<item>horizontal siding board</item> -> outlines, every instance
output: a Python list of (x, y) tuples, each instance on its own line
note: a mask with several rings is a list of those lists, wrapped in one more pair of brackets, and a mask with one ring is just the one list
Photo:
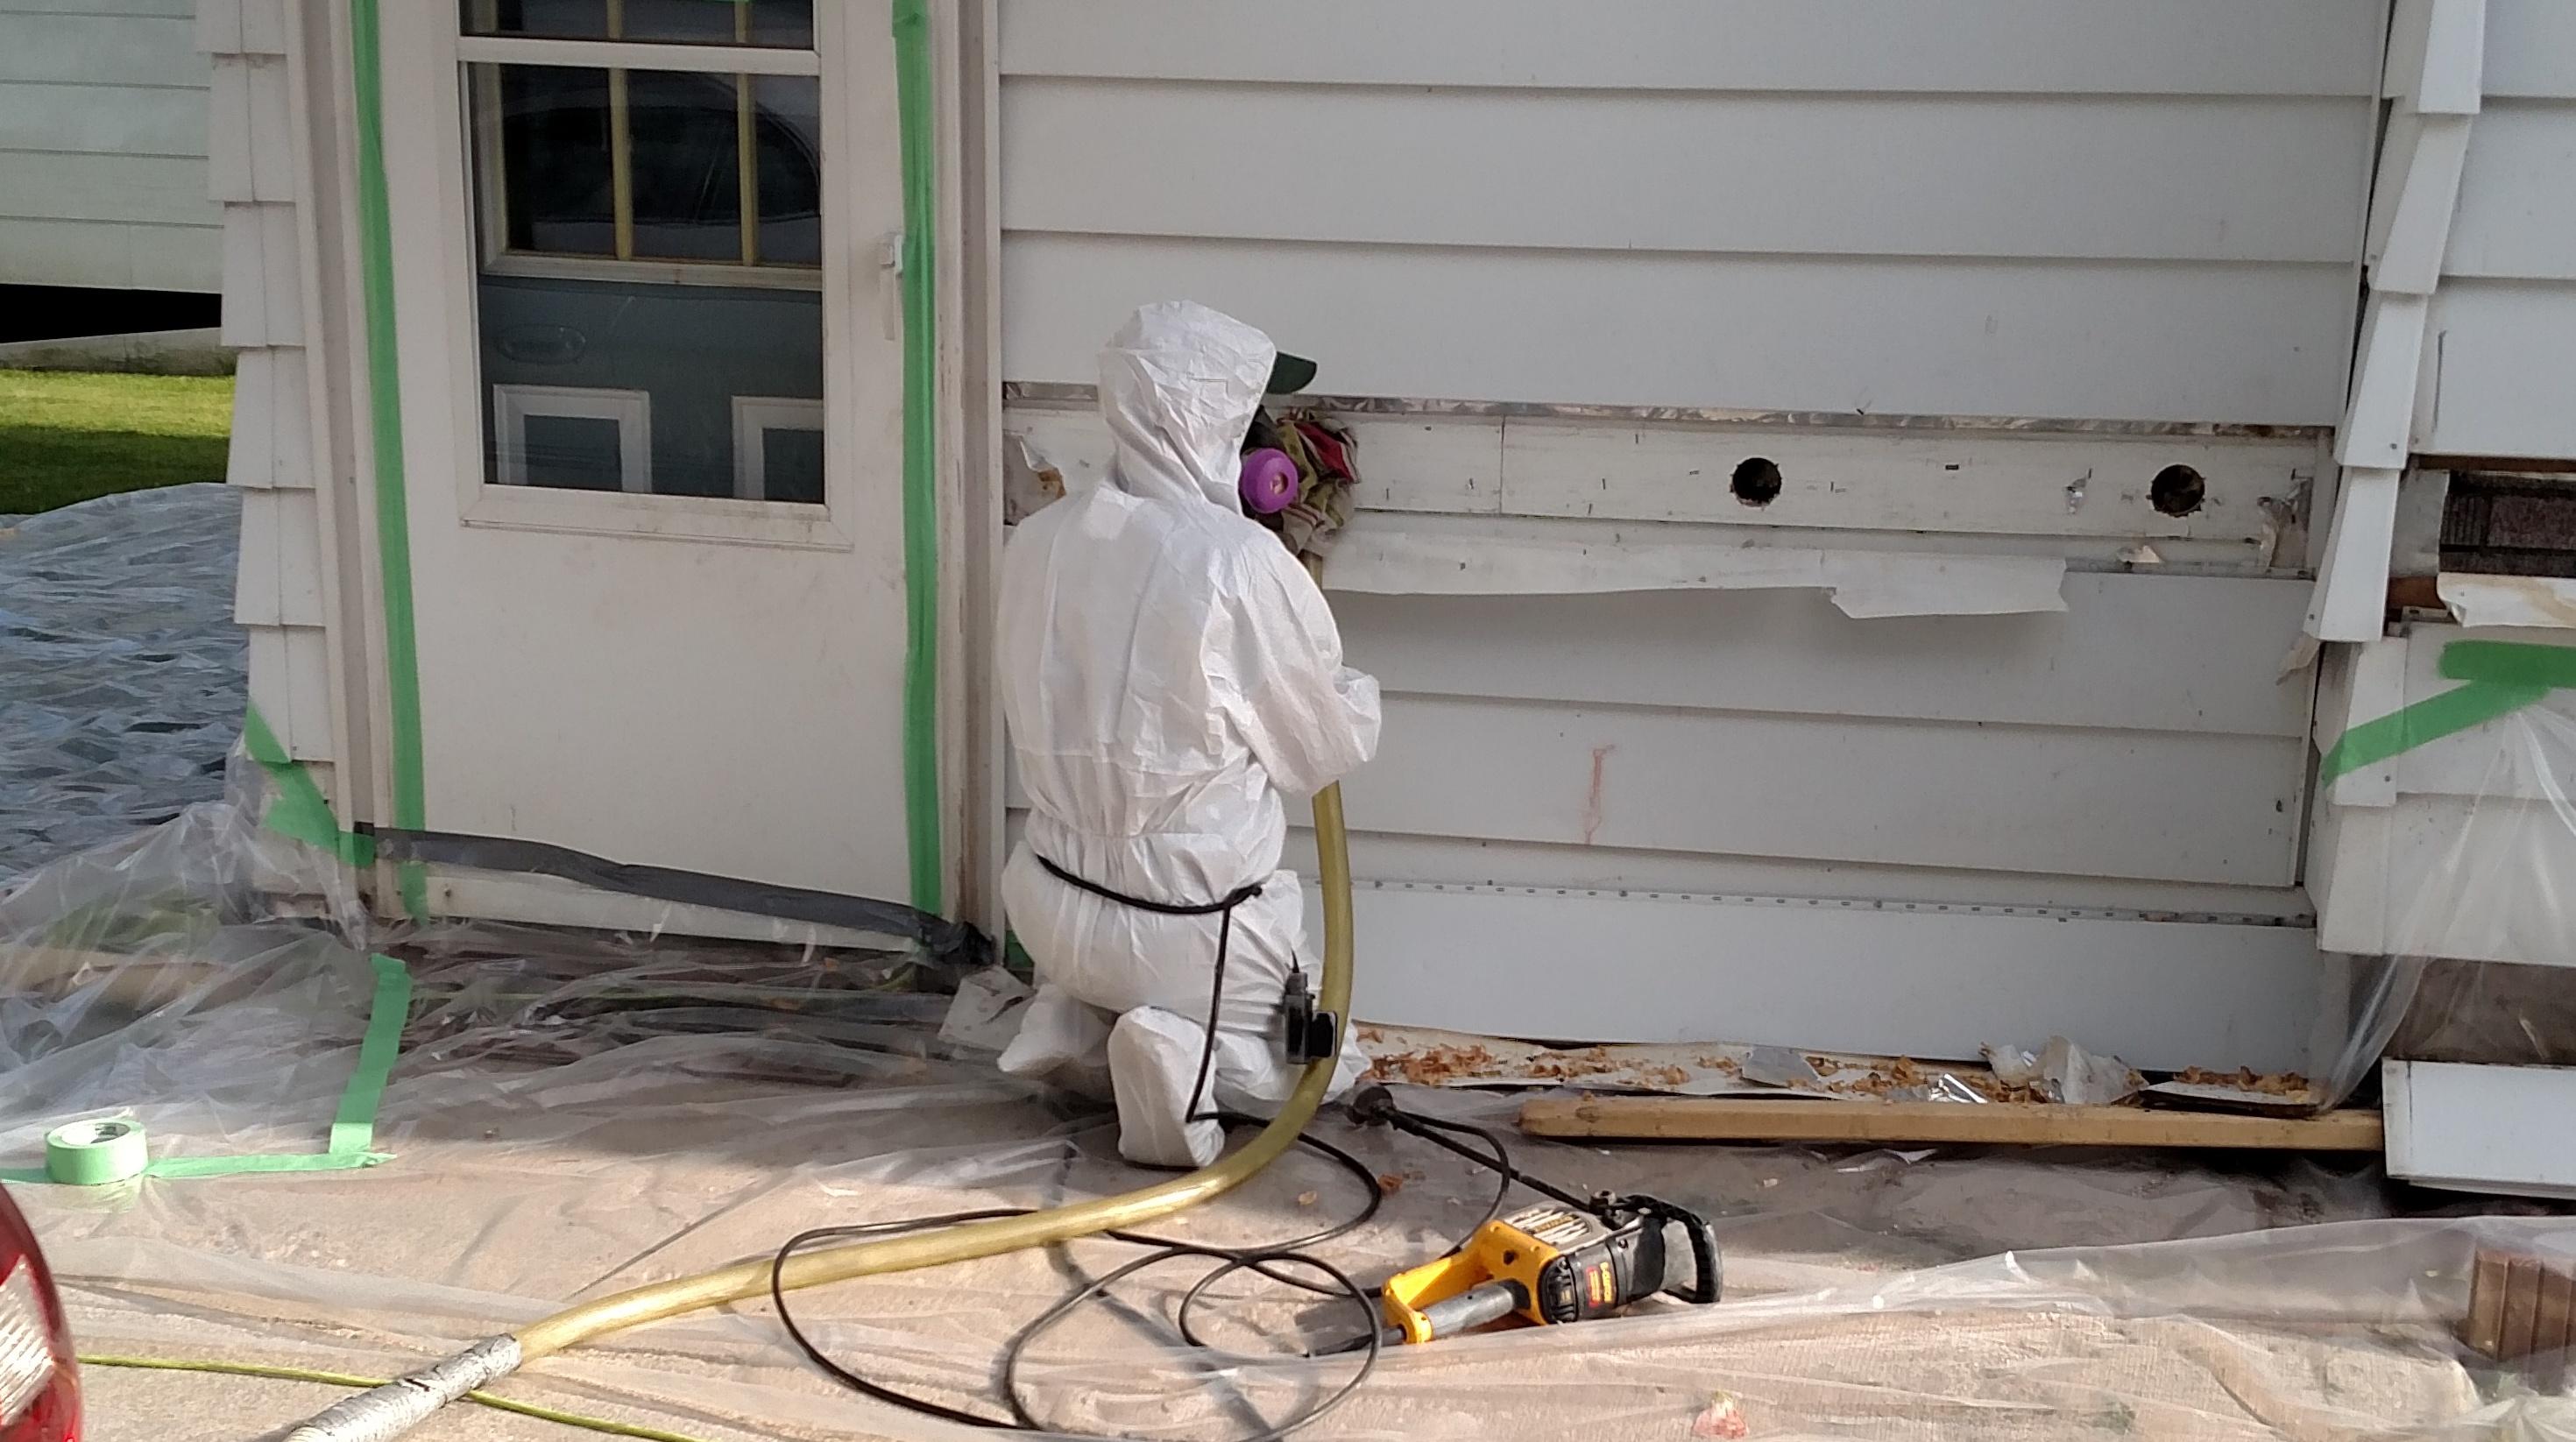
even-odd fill
[[(1824, 904), (1981, 907), (1997, 911), (2086, 910), (2237, 918), (2311, 926), (2316, 920), (2305, 893), (2295, 888), (2269, 889), (1848, 863), (1819, 864), (1791, 860), (1632, 850), (1606, 847), (1352, 832), (1347, 837), (1354, 875), (1366, 881), (1433, 885), (1472, 884), (1535, 889), (1798, 899)], [(1291, 829), (1284, 864), (1308, 877), (1318, 874), (1312, 831), (1301, 824)]]
[[(2371, 101), (1907, 98), (1846, 95), (1702, 96), (1010, 81), (1003, 87), (1002, 223), (1011, 230), (1631, 251), (2347, 262), (2357, 258), (2368, 180)], [(1275, 170), (1242, 159), (1292, 135), (1301, 153), (1331, 157), (1328, 181), (1283, 197)], [(1102, 144), (1104, 136), (1152, 137), (1153, 164), (1139, 164), (1134, 146)]]
[(211, 203), (203, 226), (136, 226), (105, 222), (59, 221), (0, 216), (0, 284), (21, 284), (131, 288), (213, 293), (221, 287), (222, 234)]
[(2271, 886), (2292, 882), (2304, 741), (1969, 726), (1500, 702), (1389, 695), (1381, 753), (1348, 788), (1349, 823), (1366, 830), (1687, 851)]
[(202, 91), (103, 84), (47, 84), (24, 82), (0, 85), (0, 150), (202, 157), (208, 153), (208, 98)]
[(2576, 283), (2452, 279), (2434, 299), (2423, 361), (2433, 374), (2429, 423), (2415, 449), (2434, 454), (2576, 459), (2576, 411), (2567, 401), (2576, 391)]
[(214, 219), (204, 158), (103, 154), (67, 154), (0, 151), (0, 214), (29, 218), (176, 225), (203, 224)]
[[(1622, 1042), (1728, 1041), (1889, 1055), (1973, 1058), (1986, 1042), (2067, 1035), (2139, 1067), (2308, 1071), (2310, 1032), (2327, 999), (2313, 931), (2281, 927), (1815, 909), (1683, 900), (1362, 889), (1353, 897), (1358, 956), (1352, 1014), (1361, 1020), (1482, 1032)], [(1321, 918), (1310, 895), (1309, 934)]]
[(201, 88), (207, 84), (207, 60), (197, 51), (195, 22), (184, 16), (98, 16), (0, 13), (0, 82), (84, 80), (104, 84)]
[[(2576, 281), (2576, 103), (2496, 103), (2483, 110), (2470, 129), (2467, 157), (2443, 261), (2447, 274), (2483, 278), (2528, 278)], [(2576, 44), (2576, 27), (2571, 27), (2570, 44)]]
[[(1758, 428), (1662, 428), (1629, 432), (1625, 446), (1607, 446), (1587, 427), (1515, 420), (1505, 423), (1499, 510), (1507, 514), (1663, 521), (1760, 522), (1771, 525), (1981, 534), (2093, 535), (2138, 538), (2264, 539), (2271, 526), (2262, 502), (2290, 498), (2314, 470), (2314, 450), (2301, 443), (2256, 444), (2188, 439), (2067, 438), (1968, 432), (1899, 437)], [(2152, 505), (2152, 484), (2160, 469), (2188, 464), (2202, 475), (2208, 497), (2190, 517), (2167, 516)], [(1780, 494), (1756, 510), (1737, 499), (1729, 485), (1736, 466), (1759, 457), (1780, 470)]]
[(1293, 6), (1250, 0), (1130, 0), (1067, 6), (1058, 0), (1003, 0), (1001, 62), (1004, 73), (1427, 86), (1644, 89), (2368, 95), (2375, 92), (2387, 10), (2382, 0), (2157, 0), (1952, 0), (1642, 0), (1573, 6), (1538, 0), (1430, 0), (1398, 6), (1371, 0), (1306, 0)]
[[(2243, 438), (2131, 437), (1956, 429), (1861, 433), (1756, 425), (1667, 424), (1622, 428), (1615, 423), (1488, 418), (1362, 416), (1346, 416), (1364, 471), (1357, 503), (1370, 510), (1605, 520), (1686, 521), (1817, 529), (2271, 543), (2275, 529), (2264, 502), (2287, 500), (2313, 479), (2318, 453), (2310, 441)], [(1070, 480), (1105, 473), (1112, 451), (1106, 427), (1094, 411), (1014, 407), (1006, 426)], [(2190, 517), (2168, 516), (2152, 505), (2152, 482), (2161, 468), (2187, 464), (2202, 475), (2208, 498)], [(1781, 472), (1781, 494), (1758, 509), (1737, 500), (1728, 486), (1734, 468), (1753, 457), (1772, 461)]]
[(17, 14), (49, 16), (187, 18), (192, 14), (193, 0), (0, 0), (0, 14)]
[(2483, 88), (2486, 96), (2576, 99), (2576, 9), (2561, 0), (2486, 0)]
[(2066, 613), (1852, 620), (1812, 591), (1643, 593), (1607, 596), (1459, 597), (1336, 596), (1335, 609), (1352, 663), (1375, 674), (1387, 690), (1416, 694), (1802, 715), (2307, 738), (2307, 688), (2277, 683), (2278, 661), (2297, 637), (2308, 587), (2299, 581), (2078, 574), (2065, 577)]
[(1348, 394), (1621, 405), (2323, 425), (2338, 421), (2357, 289), (2350, 267), (1722, 258), (1012, 234), (1003, 252), (1004, 375), (1009, 380), (1090, 383), (1100, 343), (1139, 302), (1184, 294), (1269, 328), (1284, 347), (1323, 359), (1332, 389)]

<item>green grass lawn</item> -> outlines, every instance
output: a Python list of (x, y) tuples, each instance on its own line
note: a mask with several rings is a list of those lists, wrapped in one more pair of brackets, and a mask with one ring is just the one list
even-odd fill
[(224, 480), (233, 388), (232, 378), (0, 370), (0, 515), (40, 512), (107, 494), (181, 483)]

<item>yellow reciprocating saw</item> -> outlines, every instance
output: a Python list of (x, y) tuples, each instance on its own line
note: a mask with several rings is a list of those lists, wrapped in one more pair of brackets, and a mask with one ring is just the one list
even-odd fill
[[(1441, 1133), (1466, 1128), (1398, 1111), (1385, 1087), (1369, 1086), (1354, 1095), (1348, 1107), (1353, 1121), (1387, 1123), (1491, 1168), (1552, 1200), (1486, 1222), (1451, 1254), (1391, 1276), (1382, 1287), (1385, 1342), (1424, 1343), (1516, 1318), (1525, 1324), (1554, 1325), (1616, 1315), (1639, 1301), (1665, 1291), (1688, 1303), (1711, 1304), (1720, 1299), (1722, 1268), (1713, 1228), (1704, 1215), (1643, 1195), (1579, 1197), (1516, 1170), (1497, 1144), (1489, 1156), (1452, 1141)], [(1694, 1275), (1689, 1288), (1668, 1287), (1667, 1224), (1679, 1224), (1688, 1239)]]

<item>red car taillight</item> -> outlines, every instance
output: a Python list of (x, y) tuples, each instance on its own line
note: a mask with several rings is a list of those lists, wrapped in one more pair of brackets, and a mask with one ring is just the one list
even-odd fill
[(0, 1442), (79, 1442), (80, 1402), (73, 1346), (58, 1293), (29, 1225), (12, 1201), (0, 1191)]

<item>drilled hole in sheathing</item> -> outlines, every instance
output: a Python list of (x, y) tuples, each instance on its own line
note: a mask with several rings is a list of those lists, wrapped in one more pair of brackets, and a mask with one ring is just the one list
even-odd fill
[(1783, 479), (1778, 466), (1767, 458), (1757, 456), (1745, 459), (1732, 472), (1729, 491), (1743, 504), (1757, 507), (1767, 505), (1781, 494)]
[(2150, 498), (2154, 508), (2163, 514), (2176, 517), (2189, 516), (2200, 509), (2206, 499), (2206, 484), (2201, 474), (2191, 466), (2177, 464), (2165, 467), (2156, 474), (2151, 483)]

